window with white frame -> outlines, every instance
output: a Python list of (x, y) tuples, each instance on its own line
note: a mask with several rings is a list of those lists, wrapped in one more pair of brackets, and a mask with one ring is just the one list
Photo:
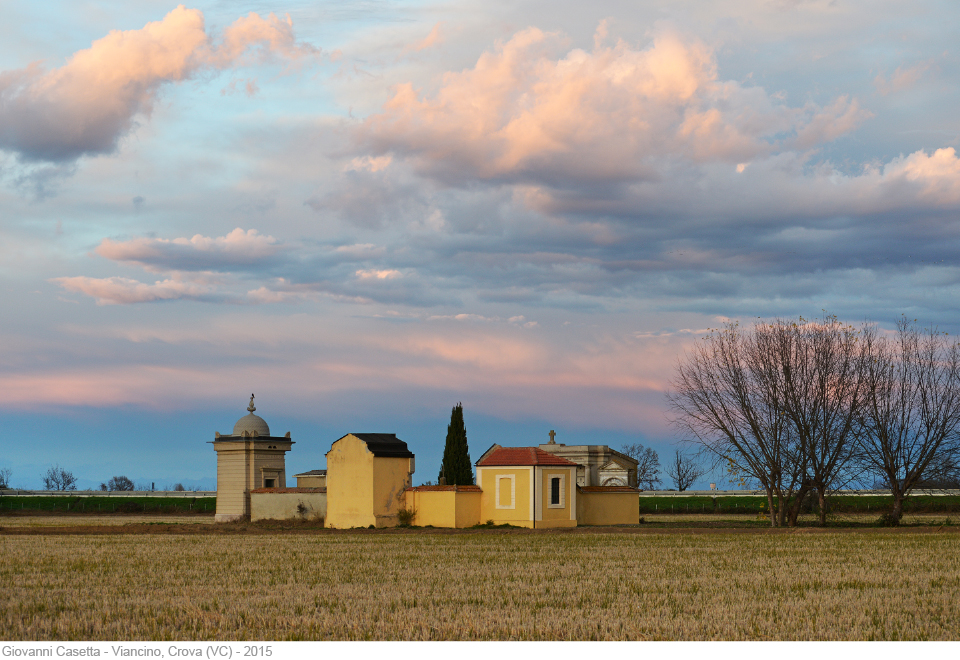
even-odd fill
[(496, 475), (496, 488), (495, 492), (497, 509), (515, 509), (516, 498), (515, 475)]
[(565, 508), (565, 475), (550, 475), (549, 478), (548, 508)]

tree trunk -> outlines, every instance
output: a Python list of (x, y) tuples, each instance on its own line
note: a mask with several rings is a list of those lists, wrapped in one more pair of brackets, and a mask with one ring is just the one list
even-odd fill
[[(899, 526), (903, 513), (903, 505), (905, 497), (904, 491), (896, 485), (891, 488), (891, 494), (893, 498), (893, 505), (891, 511), (885, 517), (885, 521), (882, 517), (881, 521), (885, 524), (892, 526)], [(897, 484), (893, 480), (893, 484)]]
[(825, 489), (821, 488), (817, 488), (817, 494), (819, 513), (819, 523), (822, 528), (826, 525), (826, 496)]
[(897, 521), (901, 521), (903, 514), (903, 498), (902, 494), (894, 498), (894, 501), (892, 513), (894, 517)]
[(776, 527), (776, 520), (778, 511), (774, 506), (774, 502), (773, 493), (771, 489), (767, 489), (766, 493), (768, 501), (768, 510), (770, 522), (770, 527)]

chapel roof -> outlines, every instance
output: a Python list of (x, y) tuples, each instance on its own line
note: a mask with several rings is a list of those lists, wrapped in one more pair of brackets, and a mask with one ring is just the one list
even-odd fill
[(366, 443), (368, 450), (376, 457), (385, 457), (414, 458), (414, 454), (409, 450), (405, 442), (397, 438), (395, 434), (381, 433), (350, 433), (355, 437)]
[(578, 464), (535, 447), (500, 447), (496, 446), (490, 450), (475, 464), (479, 467), (492, 466), (507, 466), (520, 465), (525, 466), (540, 465), (574, 466)]

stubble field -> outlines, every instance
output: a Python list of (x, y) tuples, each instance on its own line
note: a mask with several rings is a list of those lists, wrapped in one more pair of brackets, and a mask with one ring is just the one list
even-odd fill
[(571, 532), (488, 531), (467, 533), (433, 533), (424, 530), (271, 534), (112, 534), (0, 535), (0, 634), (5, 640), (360, 639), (640, 640), (645, 639), (960, 639), (960, 610), (954, 605), (960, 589), (960, 534), (944, 531), (924, 530), (768, 533), (764, 531), (652, 533), (575, 530)]

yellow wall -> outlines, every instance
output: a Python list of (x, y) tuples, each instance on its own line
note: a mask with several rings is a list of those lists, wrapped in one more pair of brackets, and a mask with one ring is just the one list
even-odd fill
[(373, 510), (376, 527), (391, 527), (397, 525), (397, 512), (404, 500), (404, 489), (411, 485), (411, 458), (373, 457)]
[(326, 475), (309, 475), (307, 476), (300, 476), (296, 477), (297, 483), (296, 487), (303, 488), (326, 487)]
[(459, 492), (454, 494), (456, 495), (456, 516), (455, 527), (460, 528), (471, 527), (480, 523), (480, 508), (481, 492)]
[[(326, 493), (251, 493), (251, 520), (272, 519), (280, 520), (291, 519), (315, 520), (324, 518), (326, 513)], [(304, 509), (301, 513), (299, 506)]]
[(327, 510), (326, 527), (338, 528), (365, 527), (377, 524), (374, 512), (373, 455), (363, 441), (352, 435), (348, 435), (333, 443), (327, 455)]
[(413, 524), (420, 526), (447, 527), (465, 528), (479, 524), (481, 492), (431, 491), (423, 491), (407, 490), (406, 495), (406, 508), (415, 510), (416, 514)]
[[(480, 523), (484, 523), (489, 520), (497, 524), (507, 523), (527, 527), (533, 527), (532, 494), (531, 490), (533, 466), (492, 466), (478, 468), (478, 484), (482, 490), (480, 502)], [(497, 476), (510, 476), (514, 476), (515, 486), (515, 500), (514, 509), (496, 508)]]
[[(540, 484), (540, 488), (536, 498), (536, 504), (540, 514), (536, 527), (573, 527), (577, 526), (576, 513), (576, 499), (575, 482), (576, 478), (575, 467), (568, 468), (543, 466), (537, 469)], [(550, 482), (551, 477), (563, 477), (563, 508), (553, 508), (549, 506), (551, 493)]]
[(639, 524), (639, 494), (627, 492), (589, 493), (579, 492), (578, 497), (578, 520), (581, 525), (608, 525)]
[(407, 508), (415, 511), (415, 518), (413, 524), (419, 526), (456, 527), (456, 493), (452, 491), (429, 491), (425, 492), (407, 491), (406, 496)]

